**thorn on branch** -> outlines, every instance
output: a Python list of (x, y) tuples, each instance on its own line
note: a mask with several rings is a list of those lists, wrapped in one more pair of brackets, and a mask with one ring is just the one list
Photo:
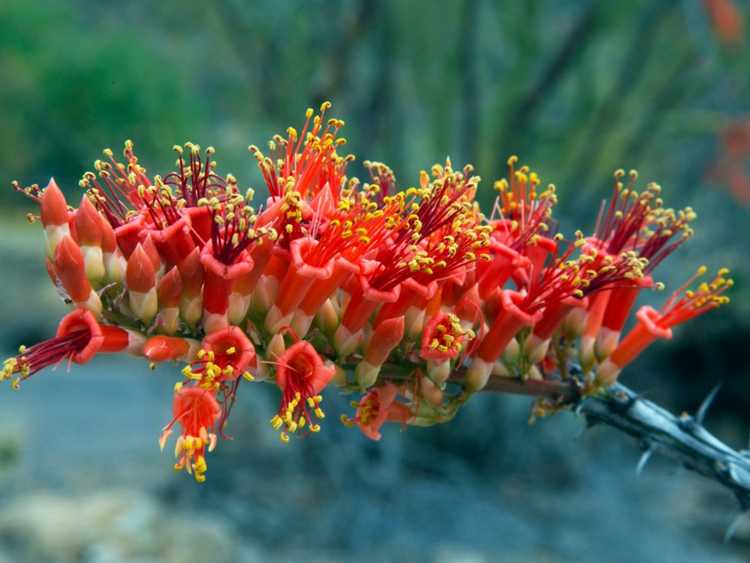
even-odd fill
[(726, 545), (730, 542), (736, 533), (743, 521), (748, 516), (748, 512), (749, 511), (745, 510), (737, 515), (730, 524), (724, 536), (723, 541)]
[(653, 446), (649, 445), (643, 452), (638, 461), (635, 472), (639, 478), (643, 470), (650, 460), (656, 450)]
[(695, 420), (699, 425), (703, 424), (705, 417), (707, 413), (714, 401), (718, 393), (722, 386), (722, 382), (716, 385), (704, 399), (701, 404), (695, 416)]

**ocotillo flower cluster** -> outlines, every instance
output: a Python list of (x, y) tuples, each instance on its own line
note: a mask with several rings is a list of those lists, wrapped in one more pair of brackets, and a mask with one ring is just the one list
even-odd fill
[(268, 192), (266, 202), (253, 208), (253, 189), (241, 190), (234, 176), (218, 174), (213, 151), (190, 143), (176, 147), (176, 170), (150, 177), (127, 141), (121, 160), (109, 148), (79, 183), (84, 193), (78, 208), (70, 207), (54, 179), (44, 188), (14, 186), (38, 203), (46, 242), (46, 264), (52, 282), (74, 309), (60, 321), (56, 337), (26, 348), (5, 362), (2, 376), (15, 387), (42, 369), (64, 362), (85, 363), (100, 353), (127, 352), (151, 361), (183, 364), (172, 401), (172, 414), (159, 439), (162, 448), (176, 429), (176, 466), (204, 481), (207, 455), (218, 443), (239, 391), (254, 381), (268, 381), (279, 388), (279, 407), (268, 419), (285, 443), (295, 434), (319, 432), (324, 415), (321, 396), (331, 386), (362, 396), (342, 422), (377, 440), (384, 422), (423, 426), (450, 420), (464, 403), (492, 378), (567, 379), (569, 362), (581, 363), (585, 393), (593, 393), (615, 381), (620, 371), (654, 339), (670, 337), (672, 327), (728, 301), (723, 292), (733, 284), (722, 269), (712, 281), (677, 291), (662, 309), (640, 308), (632, 331), (620, 338), (640, 290), (661, 288), (652, 276), (654, 268), (690, 237), (694, 211), (665, 208), (655, 183), (637, 191), (635, 173), (616, 172), (610, 202), (602, 207), (591, 235), (578, 231), (568, 242), (557, 230), (551, 214), (557, 200), (554, 186), (543, 187), (537, 174), (511, 156), (506, 178), (495, 183), (495, 207), (485, 216), (476, 201), (480, 180), (468, 165), (456, 170), (449, 160), (420, 173), (416, 185), (398, 191), (396, 177), (384, 163), (363, 162), (371, 177), (365, 184), (346, 174), (352, 155), (342, 155), (341, 120), (326, 118), (328, 103), (318, 113), (308, 109), (304, 128), (273, 137), (267, 154), (251, 145)]

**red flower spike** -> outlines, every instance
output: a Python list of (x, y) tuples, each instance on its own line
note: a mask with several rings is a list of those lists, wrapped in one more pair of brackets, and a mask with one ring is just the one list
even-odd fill
[(176, 390), (173, 401), (173, 420), (164, 427), (159, 442), (162, 450), (175, 424), (179, 423), (181, 427), (181, 434), (175, 445), (175, 456), (178, 460), (175, 466), (175, 470), (184, 470), (193, 475), (196, 481), (200, 483), (204, 482), (207, 465), (205, 459), (206, 451), (211, 452), (215, 447), (217, 439), (215, 432), (216, 427), (221, 417), (222, 409), (212, 392), (195, 386), (181, 386)]
[[(476, 286), (476, 281), (479, 276), (478, 269), (467, 271), (460, 271), (453, 274), (445, 279), (440, 286), (440, 302), (447, 307), (453, 307), (459, 302), (467, 291)], [(486, 261), (481, 264), (487, 264)]]
[(367, 392), (358, 403), (353, 403), (357, 410), (354, 418), (349, 418), (342, 414), (341, 421), (348, 426), (357, 425), (362, 433), (370, 439), (378, 441), (382, 438), (380, 428), (387, 422), (398, 422), (405, 425), (413, 416), (409, 408), (405, 405), (396, 401), (399, 390), (393, 383), (386, 383), (385, 385), (376, 387)]
[(274, 241), (269, 237), (264, 237), (255, 244), (250, 251), (250, 256), (253, 262), (253, 269), (248, 276), (246, 283), (249, 292), (255, 289), (259, 279), (263, 274), (272, 256), (274, 248)]
[(377, 326), (367, 345), (363, 359), (372, 365), (382, 365), (390, 354), (399, 344), (402, 340), (404, 335), (404, 321), (403, 317), (394, 317), (384, 321)]
[(636, 314), (638, 322), (618, 346), (614, 352), (599, 367), (597, 374), (599, 378), (608, 384), (614, 383), (621, 369), (626, 365), (631, 362), (647, 347), (657, 338), (666, 339), (672, 339), (672, 332), (670, 328), (662, 328), (657, 323), (661, 316), (658, 311), (648, 306), (643, 306)]
[(514, 279), (521, 285), (527, 285), (528, 283), (526, 276), (543, 271), (545, 263), (549, 257), (555, 255), (557, 251), (557, 243), (552, 239), (546, 237), (536, 236), (531, 243), (522, 250), (531, 263), (526, 265), (522, 264), (514, 271)]
[[(241, 193), (234, 176), (218, 177), (211, 147), (203, 153), (192, 142), (177, 148), (177, 170), (150, 179), (127, 141), (122, 162), (109, 151), (80, 182), (87, 192), (79, 210), (70, 210), (54, 181), (46, 188), (13, 186), (40, 205), (47, 243), (49, 276), (64, 297), (70, 296), (79, 308), (62, 323), (56, 338), (25, 350), (5, 363), (1, 376), (17, 383), (30, 374), (61, 361), (85, 361), (98, 352), (140, 353), (152, 362), (184, 361), (183, 381), (176, 385), (172, 419), (161, 436), (162, 447), (175, 424), (180, 424), (176, 467), (205, 480), (205, 457), (223, 431), (242, 381), (274, 375), (282, 394), (279, 409), (271, 421), (285, 442), (299, 429), (319, 430), (321, 390), (332, 381), (350, 391), (353, 383), (371, 390), (358, 402), (355, 417), (342, 419), (376, 440), (386, 420), (423, 426), (450, 420), (472, 392), (482, 389), (490, 376), (539, 380), (565, 370), (570, 348), (588, 352), (598, 380), (582, 375), (584, 397), (607, 384), (655, 338), (671, 336), (671, 328), (725, 302), (722, 292), (731, 285), (723, 270), (711, 282), (677, 292), (660, 311), (641, 309), (635, 329), (619, 343), (620, 333), (639, 289), (653, 284), (648, 274), (691, 235), (692, 209), (664, 209), (656, 184), (635, 192), (635, 173), (616, 172), (612, 200), (602, 206), (592, 238), (577, 232), (573, 243), (565, 247), (550, 214), (557, 198), (553, 185), (543, 190), (537, 175), (511, 157), (507, 178), (496, 183), (498, 193), (491, 219), (486, 220), (475, 199), (479, 180), (469, 165), (456, 171), (449, 160), (420, 173), (417, 186), (397, 192), (393, 172), (381, 163), (366, 163), (374, 181), (367, 185), (345, 175), (350, 156), (339, 155), (341, 121), (324, 118), (326, 103), (318, 116), (311, 110), (300, 133), (293, 129), (271, 141), (269, 158), (251, 146), (271, 195), (259, 216), (252, 207), (253, 191)], [(401, 375), (381, 373), (381, 367), (399, 364)], [(560, 348), (548, 351), (558, 334)], [(403, 377), (402, 388), (388, 381)], [(140, 327), (145, 335), (123, 327)]]
[(319, 355), (309, 342), (300, 341), (285, 350), (278, 359), (276, 371), (276, 382), (283, 393), (278, 413), (271, 421), (273, 428), (281, 431), (280, 437), (283, 442), (288, 442), (290, 434), (307, 426), (313, 432), (319, 431), (319, 425), (312, 420), (311, 411), (319, 420), (325, 417), (320, 405), (322, 398), (319, 393), (328, 385), (335, 373), (335, 367), (324, 365)]
[(332, 275), (328, 278), (315, 281), (300, 305), (300, 309), (307, 315), (313, 315), (326, 299), (332, 295), (337, 288), (343, 287), (346, 281), (352, 276), (360, 272), (360, 266), (343, 257), (339, 257), (335, 262)]
[(144, 200), (145, 190), (151, 186), (151, 182), (147, 176), (145, 168), (138, 164), (138, 159), (133, 150), (134, 144), (129, 140), (124, 143), (123, 155), (128, 164), (119, 162), (111, 149), (105, 149), (103, 153), (106, 160), (98, 160), (94, 163), (98, 176), (93, 172), (86, 172), (79, 184), (91, 194), (98, 209), (104, 214), (111, 225), (116, 228), (131, 220), (134, 211), (145, 210), (147, 206)]
[(743, 21), (742, 14), (733, 0), (704, 0), (703, 3), (710, 19), (714, 32), (721, 41), (727, 45), (735, 47), (740, 46), (743, 42), (744, 38)]
[(331, 106), (330, 102), (324, 102), (320, 107), (320, 114), (316, 115), (311, 108), (306, 111), (306, 121), (300, 133), (292, 127), (288, 128), (286, 138), (279, 135), (274, 136), (272, 152), (276, 153), (274, 159), (264, 156), (255, 145), (248, 148), (256, 158), (265, 182), (272, 197), (283, 197), (285, 187), (291, 182), (303, 197), (314, 196), (326, 185), (337, 192), (344, 177), (344, 168), (349, 159), (339, 157), (336, 153), (336, 148), (347, 141), (336, 137), (344, 122), (336, 119), (325, 120), (325, 113)]

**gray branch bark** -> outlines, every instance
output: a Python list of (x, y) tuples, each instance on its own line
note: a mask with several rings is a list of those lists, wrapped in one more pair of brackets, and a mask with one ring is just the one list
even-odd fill
[(523, 381), (511, 379), (492, 378), (487, 387), (489, 391), (520, 394), (549, 398), (562, 404), (570, 404), (575, 412), (586, 418), (588, 424), (606, 424), (631, 436), (641, 443), (647, 455), (653, 452), (659, 452), (678, 462), (688, 469), (716, 481), (731, 491), (738, 500), (743, 511), (750, 509), (750, 452), (746, 450), (734, 450), (705, 429), (701, 421), (706, 409), (702, 408), (696, 416), (685, 414), (677, 416), (619, 383), (614, 385), (603, 394), (581, 397), (577, 382), (545, 381)]

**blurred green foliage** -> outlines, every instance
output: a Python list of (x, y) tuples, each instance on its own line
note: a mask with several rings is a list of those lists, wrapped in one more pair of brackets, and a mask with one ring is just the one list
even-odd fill
[[(245, 148), (302, 119), (304, 108), (331, 98), (335, 113), (347, 120), (351, 150), (360, 157), (389, 162), (406, 184), (415, 180), (417, 171), (448, 154), (458, 163), (473, 161), (482, 177), (496, 178), (507, 155), (517, 152), (540, 169), (543, 178), (556, 183), (562, 192), (597, 200), (614, 168), (638, 166), (647, 178), (659, 179), (685, 200), (698, 188), (703, 174), (716, 154), (716, 135), (725, 124), (747, 112), (750, 59), (747, 48), (722, 46), (701, 3), (673, 1), (591, 2), (553, 2), (545, 0), (512, 3), (471, 0), (438, 3), (361, 0), (290, 2), (223, 0), (213, 3), (181, 2), (132, 2), (116, 8), (109, 3), (6, 0), (0, 7), (0, 68), (5, 77), (0, 94), (0, 137), (6, 150), (0, 156), (0, 180), (44, 181), (52, 173), (69, 188), (105, 146), (118, 146), (126, 138), (134, 138), (145, 163), (160, 170), (169, 164), (171, 144), (189, 139), (218, 147), (220, 161), (242, 178), (259, 181)], [(564, 212), (574, 213), (583, 207), (573, 197), (561, 198)]]

